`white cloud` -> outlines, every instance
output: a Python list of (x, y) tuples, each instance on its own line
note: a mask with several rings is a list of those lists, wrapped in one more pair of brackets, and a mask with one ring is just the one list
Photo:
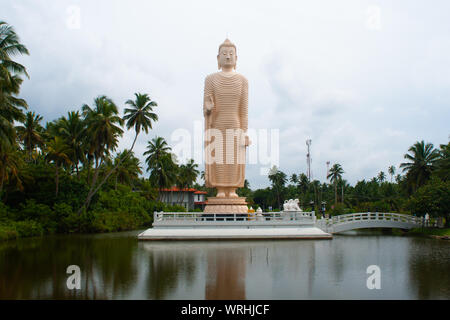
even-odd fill
[[(217, 48), (227, 34), (238, 47), (238, 70), (249, 79), (249, 125), (254, 128), (280, 128), (280, 168), (288, 174), (306, 172), (306, 138), (312, 138), (313, 175), (323, 181), (326, 173), (326, 161), (341, 163), (346, 172), (345, 177), (352, 183), (359, 179), (372, 177), (392, 164), (398, 165), (410, 145), (421, 139), (438, 144), (447, 142), (449, 131), (450, 68), (449, 3), (442, 0), (430, 6), (421, 1), (377, 2), (351, 0), (344, 3), (330, 0), (317, 2), (231, 1), (161, 2), (135, 1), (62, 1), (44, 2), (7, 0), (2, 3), (3, 19), (13, 25), (32, 54), (19, 59), (28, 67), (31, 79), (24, 82), (22, 93), (34, 110), (51, 120), (92, 101), (97, 95), (104, 94), (112, 97), (120, 107), (137, 92), (147, 92), (159, 105), (157, 109), (160, 119), (149, 136), (140, 136), (135, 150), (142, 160), (147, 140), (159, 134), (167, 139), (176, 128), (192, 129), (194, 120), (202, 120), (202, 96), (204, 76), (217, 70), (216, 61)], [(381, 10), (382, 27), (374, 31), (367, 28), (367, 7), (377, 5)], [(247, 167), (247, 176), (253, 188), (269, 184), (267, 178), (260, 175), (259, 167), (252, 165)], [(80, 28), (67, 28), (69, 6), (78, 6), (80, 10)], [(120, 146), (125, 147), (131, 144), (134, 132), (127, 132)]]

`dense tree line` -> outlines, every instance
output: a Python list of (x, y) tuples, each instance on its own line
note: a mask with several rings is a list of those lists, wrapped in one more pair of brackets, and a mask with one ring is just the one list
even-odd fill
[[(89, 232), (133, 229), (150, 225), (153, 210), (183, 211), (181, 206), (169, 207), (159, 201), (158, 189), (172, 186), (191, 187), (199, 174), (197, 165), (192, 160), (185, 164), (178, 164), (165, 140), (161, 137), (156, 137), (149, 141), (145, 154), (147, 169), (150, 173), (149, 179), (142, 178), (143, 169), (133, 150), (140, 133), (149, 133), (154, 122), (159, 121), (155, 110), (158, 105), (146, 93), (136, 93), (133, 98), (125, 101), (124, 115), (119, 115), (119, 108), (112, 98), (103, 95), (96, 97), (91, 105), (85, 104), (78, 110), (74, 110), (55, 120), (44, 123), (43, 117), (31, 110), (26, 101), (18, 97), (23, 76), (29, 77), (25, 67), (13, 59), (16, 55), (30, 54), (11, 26), (4, 22), (0, 22), (0, 232), (2, 238), (58, 232)], [(134, 130), (134, 139), (129, 149), (117, 150), (118, 142), (126, 130)]]
[(396, 174), (398, 169), (394, 166), (390, 166), (387, 171), (390, 176), (389, 180), (383, 170), (377, 176), (367, 181), (363, 179), (352, 186), (344, 179), (344, 168), (339, 164), (335, 164), (330, 168), (326, 183), (315, 180), (310, 181), (304, 173), (298, 175), (294, 173), (288, 178), (287, 174), (275, 167), (270, 172), (268, 177), (271, 183), (270, 187), (251, 191), (248, 185), (240, 190), (241, 195), (245, 194), (254, 206), (259, 206), (264, 209), (281, 210), (283, 202), (288, 199), (298, 198), (304, 210), (314, 210), (318, 212), (326, 212), (333, 215), (347, 213), (372, 211), (409, 213), (421, 216), (427, 213), (435, 217), (446, 217), (447, 225), (450, 221), (450, 143), (441, 145), (436, 149), (433, 144), (420, 141), (411, 146), (404, 156), (405, 162), (400, 164), (399, 169), (401, 173)]

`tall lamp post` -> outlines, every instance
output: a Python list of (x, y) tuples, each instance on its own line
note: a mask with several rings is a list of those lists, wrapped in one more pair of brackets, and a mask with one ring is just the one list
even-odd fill
[(325, 217), (326, 205), (326, 201), (323, 201), (321, 202), (322, 206), (322, 217)]

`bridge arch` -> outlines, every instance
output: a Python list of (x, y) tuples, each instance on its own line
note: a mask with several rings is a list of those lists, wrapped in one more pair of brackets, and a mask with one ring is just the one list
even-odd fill
[(392, 228), (407, 229), (416, 228), (422, 226), (422, 218), (404, 214), (391, 213), (367, 212), (365, 213), (357, 213), (335, 216), (330, 219), (322, 219), (317, 221), (317, 226), (324, 231), (330, 233), (336, 233), (365, 228)]

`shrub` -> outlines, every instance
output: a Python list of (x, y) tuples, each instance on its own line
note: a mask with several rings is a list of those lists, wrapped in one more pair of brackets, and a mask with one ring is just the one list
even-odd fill
[(21, 237), (42, 236), (44, 233), (44, 229), (41, 224), (35, 221), (29, 220), (25, 220), (27, 221), (19, 221), (14, 223), (18, 236)]

